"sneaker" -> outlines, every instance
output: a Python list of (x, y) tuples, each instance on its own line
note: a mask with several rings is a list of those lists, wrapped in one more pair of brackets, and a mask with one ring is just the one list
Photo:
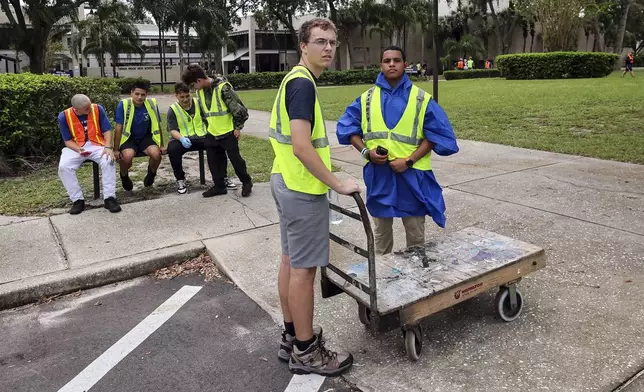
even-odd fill
[[(280, 348), (278, 352), (278, 356), (279, 360), (285, 362), (289, 362), (292, 353), (295, 337), (283, 331), (282, 334), (282, 338), (280, 344)], [(315, 325), (313, 327), (313, 332), (320, 340), (322, 337), (323, 329), (319, 326)]]
[(289, 363), (289, 369), (291, 373), (303, 375), (312, 373), (324, 376), (332, 377), (340, 375), (351, 367), (353, 363), (353, 356), (348, 353), (339, 353), (326, 349), (324, 341), (316, 337), (315, 341), (306, 350), (300, 351), (295, 344)]
[(218, 188), (214, 186), (202, 193), (202, 196), (206, 198), (220, 195), (224, 195), (228, 193), (226, 188)]
[(230, 178), (225, 178), (225, 182), (228, 189), (236, 189), (237, 187), (238, 186), (229, 179)]
[(120, 206), (114, 197), (110, 197), (104, 200), (104, 208), (108, 209), (111, 213), (116, 213), (121, 211), (121, 207)]
[(179, 194), (183, 194), (187, 193), (187, 189), (186, 185), (185, 180), (177, 180), (176, 184), (177, 186), (177, 191)]
[(131, 179), (130, 179), (128, 175), (122, 176), (124, 175), (120, 175), (121, 179), (122, 186), (125, 191), (132, 191), (133, 187), (133, 183)]
[(85, 207), (85, 200), (81, 199), (74, 202), (69, 212), (72, 216), (73, 215), (79, 214), (84, 211)]
[(144, 185), (145, 187), (149, 187), (152, 186), (155, 180), (156, 173), (154, 173), (152, 172), (150, 167), (148, 165), (148, 170), (146, 175), (144, 179)]
[(242, 197), (248, 197), (252, 193), (252, 189), (253, 185), (252, 182), (248, 182), (250, 183), (243, 184), (242, 187), (242, 194), (241, 192)]

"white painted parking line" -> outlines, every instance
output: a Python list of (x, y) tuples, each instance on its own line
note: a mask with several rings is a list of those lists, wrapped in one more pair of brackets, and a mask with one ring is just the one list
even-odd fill
[(311, 374), (307, 375), (294, 375), (291, 380), (284, 392), (317, 392), (324, 382), (326, 377), (315, 374)]
[(89, 365), (73, 379), (57, 392), (72, 392), (87, 391), (115, 366), (170, 318), (202, 288), (201, 286), (189, 286), (185, 285), (178, 291), (156, 309), (136, 326)]

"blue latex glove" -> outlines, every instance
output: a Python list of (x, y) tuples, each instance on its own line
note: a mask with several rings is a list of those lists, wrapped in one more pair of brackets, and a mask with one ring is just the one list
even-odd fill
[(183, 146), (183, 147), (187, 149), (191, 147), (192, 144), (190, 139), (186, 137), (181, 137), (180, 141)]

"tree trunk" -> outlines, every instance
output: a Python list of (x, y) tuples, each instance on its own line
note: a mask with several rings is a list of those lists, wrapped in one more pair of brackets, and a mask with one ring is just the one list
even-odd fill
[(625, 8), (621, 17), (618, 30), (617, 38), (615, 46), (615, 53), (621, 54), (623, 47), (623, 43), (625, 32), (628, 16), (629, 10), (634, 0), (626, 0)]
[(503, 43), (503, 33), (500, 26), (498, 18), (493, 5), (494, 0), (487, 0), (489, 9), (494, 23), (495, 29), (495, 33), (497, 44), (497, 51), (499, 51), (503, 54), (505, 54)]
[(594, 17), (593, 20), (593, 35), (594, 33), (596, 47), (598, 52), (603, 52), (606, 50), (605, 49), (601, 41), (601, 31), (600, 26), (599, 17)]
[(535, 35), (533, 33), (531, 36), (531, 37), (530, 53), (534, 52), (533, 51), (533, 48)]
[(222, 48), (217, 48), (217, 50), (215, 50), (214, 57), (215, 65), (215, 69), (218, 74), (223, 74), (222, 65)]
[(527, 37), (528, 36), (524, 36), (523, 47), (523, 53), (527, 52), (526, 51)]
[(45, 69), (45, 51), (46, 51), (44, 43), (41, 41), (37, 42), (26, 51), (30, 61), (30, 72), (36, 74), (40, 74), (44, 73)]
[(184, 34), (185, 20), (184, 22), (183, 20), (179, 22), (178, 29), (178, 47), (179, 45), (178, 51), (180, 66), (180, 73), (183, 73), (184, 65), (183, 57), (184, 55), (183, 50), (185, 38)]
[(363, 26), (361, 29), (361, 42), (363, 58), (363, 69), (366, 69), (367, 67), (367, 57), (366, 53), (367, 51), (365, 45), (365, 40), (366, 30)]
[(424, 32), (421, 25), (421, 63), (425, 61), (424, 55), (425, 45), (425, 30)]
[[(329, 16), (332, 22), (337, 26), (338, 26), (337, 14), (337, 10), (335, 6), (335, 1), (333, 0), (327, 0), (327, 2), (329, 6)], [(335, 62), (335, 66), (336, 70), (341, 70), (342, 67), (341, 62), (341, 58), (340, 56), (336, 54)]]
[(186, 26), (187, 44), (187, 63), (190, 64), (190, 56), (191, 48), (190, 43), (191, 45), (190, 36), (190, 30), (189, 32), (190, 27), (188, 26)]

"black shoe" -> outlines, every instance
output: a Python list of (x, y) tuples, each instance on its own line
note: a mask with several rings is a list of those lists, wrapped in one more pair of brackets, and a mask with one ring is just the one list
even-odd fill
[(228, 193), (226, 188), (218, 188), (214, 186), (202, 193), (202, 196), (206, 198), (220, 195), (224, 195)]
[(243, 184), (242, 187), (242, 191), (241, 193), (242, 197), (248, 197), (252, 193), (252, 189), (253, 185), (252, 182), (248, 182), (250, 183)]
[(70, 214), (74, 215), (79, 214), (84, 211), (85, 207), (85, 201), (82, 199), (74, 202), (70, 210), (69, 211)]
[(110, 197), (104, 200), (104, 208), (108, 209), (111, 213), (116, 213), (121, 211), (121, 207), (120, 206), (114, 197)]
[(145, 187), (149, 187), (152, 186), (155, 180), (156, 173), (152, 173), (152, 172), (149, 166), (148, 167), (148, 171), (146, 176), (144, 179), (144, 185)]
[(133, 187), (133, 183), (131, 179), (130, 179), (128, 175), (122, 176), (124, 175), (120, 175), (121, 179), (122, 186), (125, 191), (132, 191)]

